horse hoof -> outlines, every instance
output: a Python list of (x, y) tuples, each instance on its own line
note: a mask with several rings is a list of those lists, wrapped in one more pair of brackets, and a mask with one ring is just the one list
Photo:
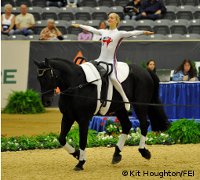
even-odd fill
[(140, 148), (138, 149), (142, 156), (143, 157), (146, 159), (150, 160), (151, 156), (151, 154), (149, 150), (144, 148), (142, 149)]
[(113, 154), (112, 164), (116, 164), (120, 162), (122, 158), (122, 155), (119, 153), (121, 152), (119, 148), (118, 147), (117, 145), (115, 148), (114, 156)]
[(76, 171), (80, 171), (84, 170), (83, 167), (79, 167), (75, 166), (74, 169)]
[(118, 154), (119, 155), (114, 155), (112, 160), (112, 164), (116, 164), (120, 162), (122, 158), (122, 155)]
[(75, 152), (70, 155), (74, 155), (72, 156), (77, 159), (78, 160), (79, 160), (80, 154), (80, 150), (75, 150)]
[(84, 160), (80, 161), (79, 162), (75, 167), (74, 170), (77, 171), (85, 170), (83, 168), (83, 166), (86, 161)]

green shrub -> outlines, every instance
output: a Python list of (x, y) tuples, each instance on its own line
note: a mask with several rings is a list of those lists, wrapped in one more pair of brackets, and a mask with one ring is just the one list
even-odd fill
[(8, 137), (10, 138), (2, 137), (1, 140), (1, 151), (18, 151), (23, 150), (40, 149), (50, 149), (62, 147), (58, 141), (58, 135), (51, 133), (47, 135), (43, 135), (28, 137), (24, 136), (16, 137)]
[[(173, 122), (168, 132), (164, 133), (160, 133), (148, 132), (147, 137), (146, 143), (149, 145), (162, 144), (172, 144), (179, 143), (183, 144), (188, 143), (200, 143), (200, 123), (195, 122), (194, 120), (189, 120), (184, 119)], [(1, 151), (15, 151), (33, 149), (50, 149), (57, 148), (61, 147), (60, 143), (59, 143), (57, 134), (51, 133), (47, 135), (43, 135), (28, 137), (24, 136), (18, 137), (12, 137), (8, 138), (4, 137), (1, 138)], [(110, 135), (106, 132), (101, 132), (97, 133), (97, 132), (93, 130), (89, 130), (88, 133), (87, 147), (111, 147), (117, 144), (120, 133), (116, 134), (115, 128), (114, 131), (114, 135)], [(73, 147), (78, 148), (79, 146), (79, 130), (77, 126), (75, 126), (70, 131), (67, 136), (67, 142), (73, 146)], [(125, 145), (132, 146), (139, 144), (140, 138), (141, 133), (138, 127), (135, 131), (132, 127)], [(109, 122), (110, 123), (108, 126), (113, 124)]]
[(177, 143), (181, 143), (185, 144), (190, 143), (200, 143), (200, 123), (195, 122), (195, 120), (180, 119), (180, 120), (173, 122), (172, 125), (168, 131), (169, 136), (174, 139), (175, 142)]
[(38, 93), (32, 90), (28, 90), (24, 92), (22, 91), (15, 91), (9, 95), (8, 99), (8, 103), (5, 108), (4, 107), (3, 113), (16, 114), (28, 114), (41, 113), (45, 111), (44, 106), (43, 106), (40, 98)]

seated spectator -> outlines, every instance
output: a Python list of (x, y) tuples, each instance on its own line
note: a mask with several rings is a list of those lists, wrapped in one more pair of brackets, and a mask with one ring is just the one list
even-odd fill
[(66, 0), (47, 0), (46, 2), (46, 6), (50, 6), (61, 7), (65, 6), (66, 2)]
[(142, 0), (133, 0), (127, 4), (124, 8), (124, 11), (125, 19), (135, 19), (135, 17), (141, 13), (141, 5), (140, 1)]
[(142, 7), (141, 14), (140, 14), (135, 18), (136, 20), (147, 19), (156, 20), (162, 18), (163, 16), (166, 12), (166, 8), (161, 0), (146, 0), (142, 5)]
[(47, 27), (42, 30), (40, 34), (40, 40), (63, 40), (62, 34), (57, 27), (56, 28), (55, 21), (52, 19), (48, 19), (47, 22)]
[(78, 0), (67, 0), (67, 3), (66, 7), (69, 7), (74, 8), (79, 7)]
[(147, 61), (146, 66), (147, 70), (154, 71), (152, 72), (156, 73), (156, 64), (155, 60), (151, 59)]
[[(101, 21), (99, 24), (98, 28), (101, 29), (107, 29), (107, 26), (106, 21)], [(93, 34), (92, 40), (97, 41), (99, 41), (101, 39), (101, 35), (95, 34)]]
[(14, 30), (13, 30), (15, 23), (15, 15), (12, 14), (12, 5), (10, 4), (6, 4), (5, 7), (5, 14), (2, 14), (1, 21), (1, 30), (2, 34), (12, 35), (14, 34)]
[(88, 31), (83, 29), (81, 33), (78, 34), (78, 40), (92, 40), (92, 33)]
[(173, 81), (196, 81), (198, 80), (196, 76), (196, 70), (194, 66), (193, 66), (191, 61), (189, 59), (185, 59), (182, 63), (175, 71), (172, 78)]
[(15, 30), (14, 34), (20, 34), (25, 35), (25, 36), (34, 34), (33, 29), (33, 28), (35, 24), (35, 20), (33, 15), (29, 13), (27, 13), (28, 9), (27, 11), (27, 6), (24, 4), (23, 3), (20, 7), (21, 14), (17, 15), (15, 19), (16, 30)]

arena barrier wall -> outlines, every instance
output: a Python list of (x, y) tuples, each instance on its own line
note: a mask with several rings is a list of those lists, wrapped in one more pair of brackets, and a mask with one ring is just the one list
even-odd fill
[(1, 58), (1, 105), (2, 109), (6, 105), (9, 94), (13, 91), (23, 91), (27, 89), (28, 73), (29, 56), (30, 42), (26, 41), (1, 41), (1, 53), (2, 51)]

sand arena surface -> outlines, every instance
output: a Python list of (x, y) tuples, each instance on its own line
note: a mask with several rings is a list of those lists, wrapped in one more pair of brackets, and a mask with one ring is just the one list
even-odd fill
[[(98, 147), (100, 148), (87, 148), (87, 161), (82, 172), (75, 172), (72, 168), (77, 164), (77, 160), (72, 157), (62, 148), (53, 150), (35, 150), (12, 152), (1, 152), (2, 160), (2, 180), (64, 180), (100, 179), (104, 180), (133, 179), (161, 179), (160, 176), (155, 176), (155, 173), (164, 172), (162, 171), (178, 172), (182, 171), (184, 172), (189, 171), (189, 175), (193, 175), (193, 171), (195, 176), (189, 176), (186, 173), (182, 178), (177, 173), (177, 176), (169, 176), (165, 175), (164, 179), (175, 179), (200, 180), (200, 144), (190, 144), (186, 145), (162, 145), (146, 146), (152, 152), (152, 157), (149, 161), (142, 158), (138, 151), (138, 146), (129, 147), (127, 146), (123, 149), (122, 156), (122, 160), (119, 164), (113, 165), (111, 163), (112, 156), (115, 148)], [(61, 114), (57, 111), (49, 110), (47, 113), (34, 115), (10, 115), (2, 114), (2, 134), (7, 137), (12, 136), (46, 134), (52, 132), (58, 133), (60, 129)], [(125, 178), (122, 174), (124, 170), (128, 170), (128, 174)], [(150, 175), (143, 174), (148, 172)]]

